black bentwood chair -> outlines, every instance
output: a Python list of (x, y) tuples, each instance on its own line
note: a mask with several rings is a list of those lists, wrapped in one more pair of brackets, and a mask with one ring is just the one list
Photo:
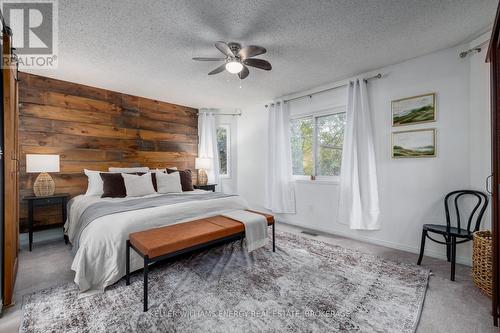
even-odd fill
[[(446, 225), (427, 224), (423, 224), (420, 253), (417, 264), (420, 265), (423, 257), (426, 237), (437, 243), (446, 245), (447, 260), (451, 263), (451, 281), (455, 280), (456, 245), (462, 243), (467, 242), (473, 239), (473, 232), (478, 231), (480, 226), (481, 221), (488, 203), (488, 199), (486, 195), (480, 191), (468, 190), (457, 190), (447, 194), (444, 200), (446, 217)], [(461, 225), (459, 205), (458, 201), (462, 196), (467, 197), (471, 197), (477, 199), (475, 205), (470, 211), (467, 223), (467, 229), (462, 229)], [(450, 216), (449, 204), (452, 200), (454, 205), (455, 218), (457, 226), (453, 228)], [(434, 239), (427, 234), (430, 232), (442, 235), (446, 241), (443, 242)], [(475, 222), (473, 231), (471, 228), (474, 218)]]

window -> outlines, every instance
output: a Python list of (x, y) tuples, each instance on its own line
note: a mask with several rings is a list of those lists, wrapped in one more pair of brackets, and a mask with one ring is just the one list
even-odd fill
[(291, 120), (291, 135), (292, 165), (293, 175), (302, 176), (314, 175), (318, 177), (332, 177), (340, 175), (343, 142), (345, 123), (345, 112), (317, 114), (305, 117), (297, 118)]
[(216, 129), (217, 141), (217, 146), (219, 158), (219, 176), (230, 177), (230, 130), (228, 125), (221, 125)]
[(292, 169), (294, 175), (313, 175), (313, 118), (311, 117), (305, 118), (293, 119), (291, 122), (291, 136), (292, 158)]
[(316, 118), (316, 125), (317, 129), (316, 134), (317, 145), (316, 154), (316, 176), (339, 176), (340, 172), (345, 122), (345, 113), (339, 113), (335, 114), (317, 117)]

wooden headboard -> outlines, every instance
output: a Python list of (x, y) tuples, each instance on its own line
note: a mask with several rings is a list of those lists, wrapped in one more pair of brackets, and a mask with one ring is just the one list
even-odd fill
[[(146, 166), (153, 168), (175, 167), (194, 170), (194, 161), (197, 154), (198, 137), (197, 132), (197, 109), (187, 107), (58, 80), (20, 72), (19, 95), (20, 108), (19, 137), (21, 166), (20, 175), (21, 227), (25, 224), (27, 216), (27, 207), (22, 198), (33, 193), (32, 186), (38, 174), (27, 174), (25, 167), (25, 154), (60, 154), (61, 173), (51, 174), (56, 184), (56, 193), (68, 193), (72, 196), (86, 192), (87, 179), (83, 172), (83, 168), (106, 171), (109, 166), (121, 167)], [(50, 209), (39, 208), (36, 213), (37, 225), (61, 223), (60, 215)]]

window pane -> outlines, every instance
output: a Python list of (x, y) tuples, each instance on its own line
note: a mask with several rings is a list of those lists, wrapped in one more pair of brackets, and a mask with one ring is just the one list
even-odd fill
[(219, 157), (219, 174), (222, 175), (227, 175), (228, 173), (228, 132), (227, 128), (223, 127), (219, 127), (216, 132), (217, 136), (217, 145)]
[(343, 142), (345, 123), (345, 113), (339, 113), (331, 115), (317, 117), (317, 143), (318, 147), (317, 152), (317, 176), (336, 176), (340, 175)]
[(293, 175), (309, 175), (313, 174), (313, 121), (312, 116), (308, 118), (294, 119), (291, 122), (291, 138), (292, 160)]

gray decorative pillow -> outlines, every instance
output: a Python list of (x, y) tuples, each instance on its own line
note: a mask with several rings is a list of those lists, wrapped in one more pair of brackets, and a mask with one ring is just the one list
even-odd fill
[(179, 170), (167, 169), (167, 173), (169, 173), (169, 174), (178, 172), (180, 175), (182, 190), (185, 191), (193, 191), (194, 189), (192, 182), (192, 175), (191, 170), (188, 169), (184, 170)]
[(148, 195), (156, 193), (153, 185), (151, 173), (147, 173), (143, 175), (134, 175), (122, 173), (122, 178), (123, 176), (126, 192), (127, 197), (136, 197)]
[(156, 175), (157, 189), (158, 193), (179, 193), (183, 192), (182, 189), (180, 176), (179, 172), (169, 174), (161, 172), (157, 172)]

